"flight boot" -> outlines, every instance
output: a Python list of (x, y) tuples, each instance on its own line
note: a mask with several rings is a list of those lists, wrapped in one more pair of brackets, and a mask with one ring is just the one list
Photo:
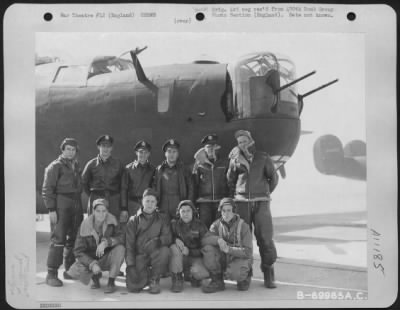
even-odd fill
[(105, 295), (106, 294), (114, 293), (116, 291), (115, 280), (114, 278), (109, 278), (108, 281), (108, 283), (104, 291)]
[(191, 282), (191, 286), (195, 288), (201, 287), (202, 281), (203, 280), (198, 280), (193, 277), (191, 277), (190, 282)]
[(63, 282), (58, 278), (58, 270), (56, 269), (48, 269), (48, 272), (46, 278), (46, 284), (53, 287), (59, 287), (63, 286)]
[(180, 271), (180, 273), (172, 273), (171, 279), (172, 277), (172, 282), (171, 291), (174, 292), (182, 292), (183, 290), (183, 275)]
[(160, 276), (153, 276), (150, 281), (150, 284), (149, 293), (154, 294), (159, 294), (161, 292), (160, 283)]
[(63, 278), (66, 280), (71, 280), (74, 278), (70, 276), (67, 271), (64, 271), (63, 274)]
[(274, 268), (273, 265), (272, 265), (265, 268), (264, 273), (264, 286), (267, 288), (271, 289), (276, 288), (274, 272)]
[(101, 273), (99, 274), (93, 274), (92, 277), (92, 282), (93, 282), (91, 286), (91, 289), (99, 289), (100, 287), (100, 283)]
[(73, 279), (67, 272), (72, 265), (75, 261), (75, 258), (73, 254), (73, 249), (71, 248), (64, 247), (63, 254), (63, 263), (65, 270), (63, 273), (63, 278), (66, 279), (70, 280)]
[(249, 270), (249, 271), (246, 279), (241, 281), (237, 281), (237, 289), (240, 291), (247, 291), (249, 288), (251, 281), (252, 273), (252, 269)]
[(142, 288), (133, 288), (129, 290), (131, 293), (140, 293), (142, 290)]
[(211, 281), (206, 285), (202, 287), (202, 291), (205, 293), (214, 293), (216, 292), (225, 290), (225, 285), (223, 279), (222, 274), (212, 274), (211, 277)]
[(184, 275), (184, 281), (187, 282), (191, 282), (191, 273), (190, 269), (184, 269), (183, 273)]

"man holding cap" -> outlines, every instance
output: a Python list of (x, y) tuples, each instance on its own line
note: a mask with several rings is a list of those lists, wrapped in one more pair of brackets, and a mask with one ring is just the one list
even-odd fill
[(101, 198), (93, 201), (93, 213), (86, 218), (82, 223), (79, 232), (75, 245), (74, 252), (77, 260), (71, 267), (69, 273), (72, 278), (82, 277), (82, 273), (87, 274), (91, 274), (93, 282), (91, 288), (96, 289), (100, 288), (100, 279), (102, 275), (102, 271), (109, 271), (108, 283), (104, 293), (112, 293), (116, 291), (115, 279), (118, 275), (125, 256), (124, 237), (117, 220), (113, 215), (108, 212), (109, 205), (107, 200)]
[(109, 212), (115, 216), (122, 223), (126, 222), (128, 218), (128, 212), (126, 208), (122, 208), (121, 203), (121, 194), (120, 196), (123, 165), (119, 160), (112, 157), (113, 143), (114, 139), (109, 135), (101, 135), (96, 141), (99, 152), (98, 156), (90, 160), (86, 165), (83, 171), (82, 176), (83, 189), (89, 197), (88, 210), (88, 215), (92, 214), (92, 205), (94, 200), (98, 198), (105, 198), (109, 203)]
[(160, 276), (168, 271), (169, 255), (169, 246), (172, 240), (170, 225), (165, 216), (157, 211), (157, 194), (152, 188), (148, 188), (143, 193), (142, 206), (140, 210), (132, 217), (129, 220), (126, 227), (126, 283), (128, 291), (138, 293), (150, 282), (150, 288), (149, 293), (156, 294), (160, 293)]
[(234, 196), (237, 203), (238, 214), (247, 222), (251, 229), (253, 224), (255, 228), (255, 234), (261, 258), (261, 269), (264, 274), (264, 286), (268, 288), (275, 288), (273, 263), (276, 261), (277, 255), (275, 245), (273, 241), (273, 231), (272, 218), (270, 208), (270, 195), (275, 188), (278, 182), (278, 176), (271, 158), (265, 153), (256, 151), (255, 143), (249, 131), (243, 130), (238, 130), (235, 134), (238, 144), (231, 152), (229, 156), (230, 162), (227, 178), (230, 189), (231, 195)]
[(179, 152), (180, 144), (174, 139), (169, 139), (163, 145), (162, 149), (165, 154), (166, 160), (156, 168), (154, 183), (154, 187), (160, 200), (159, 206), (160, 212), (166, 214), (168, 221), (176, 216), (176, 209), (180, 201), (188, 199), (193, 201), (193, 187), (191, 174), (184, 165), (184, 163), (179, 160)]
[(134, 216), (141, 207), (141, 202), (144, 190), (152, 186), (155, 172), (155, 167), (149, 162), (149, 158), (151, 150), (151, 145), (145, 141), (140, 141), (135, 144), (134, 150), (136, 153), (137, 159), (126, 166), (123, 173), (121, 188), (121, 193), (122, 197), (121, 201), (122, 209), (128, 208), (129, 216)]
[(219, 137), (215, 134), (208, 134), (201, 141), (202, 147), (195, 155), (195, 163), (193, 169), (194, 191), (194, 195), (196, 199), (196, 203), (199, 210), (200, 220), (209, 228), (212, 223), (216, 220), (217, 216), (218, 202), (224, 197), (228, 196), (228, 187), (226, 178), (226, 174), (228, 169), (228, 161), (218, 158), (217, 151), (221, 148), (217, 143)]
[[(82, 221), (83, 215), (81, 201), (81, 195), (82, 189), (80, 173), (80, 168), (76, 156), (78, 148), (78, 144), (76, 140), (72, 138), (65, 138), (60, 145), (61, 155), (48, 166), (45, 170), (44, 180), (42, 190), (42, 196), (46, 207), (49, 211), (50, 222), (51, 226), (51, 242), (49, 250), (47, 262), (48, 272), (46, 279), (46, 283), (51, 286), (63, 286), (62, 282), (58, 277), (58, 269), (62, 263), (64, 255), (64, 267), (66, 271), (68, 270), (75, 260), (72, 252), (77, 232)], [(69, 278), (65, 271), (64, 278)]]

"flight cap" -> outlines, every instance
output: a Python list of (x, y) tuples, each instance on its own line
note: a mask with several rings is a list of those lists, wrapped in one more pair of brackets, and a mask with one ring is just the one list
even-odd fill
[(99, 198), (93, 201), (93, 210), (95, 210), (98, 205), (104, 205), (107, 209), (108, 211), (109, 205), (109, 204), (107, 200), (103, 198)]
[(214, 145), (217, 144), (218, 136), (215, 134), (211, 134), (204, 136), (201, 141), (201, 144), (204, 145), (210, 144)]
[(108, 135), (101, 135), (101, 136), (97, 138), (96, 143), (97, 145), (109, 143), (111, 145), (112, 145), (114, 140), (112, 136)]
[(140, 140), (142, 141), (137, 142), (134, 148), (134, 151), (137, 151), (141, 149), (144, 149), (148, 151), (151, 151), (151, 145), (145, 141), (144, 140)]
[(220, 202), (218, 207), (218, 211), (221, 212), (223, 206), (226, 205), (231, 205), (232, 207), (233, 212), (237, 211), (236, 210), (236, 205), (235, 201), (231, 198), (223, 198)]
[(172, 147), (178, 149), (179, 151), (180, 146), (179, 142), (177, 140), (173, 139), (169, 139), (163, 144), (162, 148), (163, 152), (167, 152), (166, 151), (168, 147)]
[(183, 206), (187, 206), (191, 207), (193, 214), (193, 218), (196, 217), (198, 217), (198, 212), (195, 206), (191, 200), (182, 200), (179, 204), (177, 208), (177, 212), (176, 213), (177, 217), (180, 217), (180, 213), (179, 215), (180, 210)]

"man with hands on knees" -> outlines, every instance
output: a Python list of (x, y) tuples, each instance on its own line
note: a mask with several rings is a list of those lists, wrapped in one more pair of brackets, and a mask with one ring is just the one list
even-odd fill
[(118, 275), (125, 256), (124, 237), (117, 220), (108, 210), (109, 204), (107, 200), (103, 199), (96, 199), (93, 203), (93, 214), (89, 215), (82, 223), (79, 232), (75, 245), (74, 251), (77, 261), (71, 267), (68, 273), (72, 278), (81, 278), (88, 274), (92, 274), (92, 283), (91, 288), (96, 289), (100, 288), (100, 279), (102, 275), (102, 270), (109, 270), (109, 277), (107, 286), (104, 293), (112, 293), (116, 290), (115, 279)]
[(134, 216), (130, 218), (126, 227), (126, 283), (128, 291), (135, 293), (139, 293), (146, 285), (150, 284), (149, 292), (152, 294), (157, 294), (161, 291), (159, 282), (161, 275), (166, 273), (168, 270), (169, 257), (170, 253), (169, 247), (172, 241), (170, 226), (165, 215), (160, 213), (157, 209), (157, 194), (153, 189), (149, 188), (143, 192), (142, 207)]
[(201, 241), (208, 231), (207, 227), (200, 220), (196, 209), (193, 203), (189, 200), (184, 200), (179, 203), (177, 210), (177, 215), (178, 219), (173, 219), (171, 222), (171, 229), (174, 242), (170, 247), (171, 251), (170, 270), (172, 274), (172, 281), (171, 292), (179, 292), (183, 291), (183, 284), (184, 280), (191, 282), (192, 287), (201, 287), (201, 280), (209, 277), (209, 273), (205, 267), (203, 262), (201, 250)]
[(236, 213), (236, 205), (232, 198), (223, 198), (220, 203), (218, 209), (221, 213), (221, 218), (215, 221), (210, 228), (210, 234), (203, 239), (203, 251), (204, 263), (211, 276), (211, 281), (205, 286), (203, 286), (203, 292), (210, 293), (225, 290), (224, 278), (237, 281), (237, 289), (241, 291), (247, 291), (251, 283), (253, 256), (252, 235), (249, 227), (240, 216)]

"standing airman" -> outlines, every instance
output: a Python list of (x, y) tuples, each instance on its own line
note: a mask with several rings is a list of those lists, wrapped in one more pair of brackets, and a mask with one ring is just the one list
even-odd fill
[(226, 174), (228, 169), (228, 161), (218, 158), (218, 151), (220, 147), (217, 143), (219, 137), (215, 134), (208, 134), (201, 141), (202, 147), (195, 155), (196, 160), (193, 168), (194, 190), (196, 200), (196, 204), (199, 211), (200, 219), (208, 228), (216, 220), (219, 201), (228, 195), (228, 187), (226, 178)]
[(109, 135), (101, 135), (96, 141), (99, 152), (98, 156), (90, 160), (86, 165), (82, 174), (82, 178), (83, 188), (89, 197), (88, 210), (88, 215), (92, 214), (92, 207), (93, 201), (99, 198), (105, 198), (109, 203), (109, 212), (115, 216), (122, 223), (126, 222), (128, 218), (128, 211), (121, 206), (121, 185), (123, 166), (119, 160), (112, 157), (113, 143), (114, 139)]
[(253, 224), (255, 228), (255, 234), (261, 258), (261, 269), (264, 274), (264, 285), (268, 288), (275, 288), (274, 277), (274, 270), (273, 265), (277, 257), (277, 253), (273, 239), (273, 231), (272, 218), (270, 208), (270, 195), (275, 188), (278, 182), (278, 176), (271, 158), (265, 153), (256, 151), (255, 143), (249, 131), (243, 130), (238, 130), (235, 134), (238, 144), (230, 153), (230, 163), (227, 175), (228, 181), (232, 196), (234, 195), (237, 205), (237, 212), (240, 216), (252, 228)]
[(160, 200), (159, 206), (160, 212), (166, 214), (168, 220), (176, 217), (176, 209), (180, 201), (188, 199), (193, 201), (193, 187), (191, 173), (185, 168), (184, 163), (179, 160), (179, 150), (180, 146), (179, 142), (174, 139), (169, 139), (163, 145), (162, 150), (164, 151), (166, 160), (156, 168), (154, 187)]
[(121, 187), (122, 189), (121, 193), (122, 197), (121, 203), (122, 205), (122, 209), (128, 209), (129, 216), (133, 216), (141, 207), (141, 203), (144, 190), (152, 186), (155, 172), (155, 168), (149, 161), (151, 149), (151, 145), (145, 141), (140, 141), (135, 144), (134, 150), (136, 153), (137, 159), (126, 166), (124, 170)]
[[(72, 138), (67, 138), (62, 141), (60, 148), (62, 154), (45, 169), (44, 181), (42, 189), (42, 194), (45, 205), (49, 211), (51, 227), (51, 243), (47, 261), (48, 273), (46, 279), (46, 283), (51, 286), (63, 286), (62, 282), (58, 277), (58, 268), (62, 265), (64, 255), (64, 265), (66, 272), (74, 262), (75, 258), (72, 253), (77, 232), (84, 216), (81, 203), (81, 197), (82, 187), (80, 173), (80, 168), (76, 156), (78, 149), (78, 144), (76, 140)], [(64, 278), (71, 278), (64, 271)]]

